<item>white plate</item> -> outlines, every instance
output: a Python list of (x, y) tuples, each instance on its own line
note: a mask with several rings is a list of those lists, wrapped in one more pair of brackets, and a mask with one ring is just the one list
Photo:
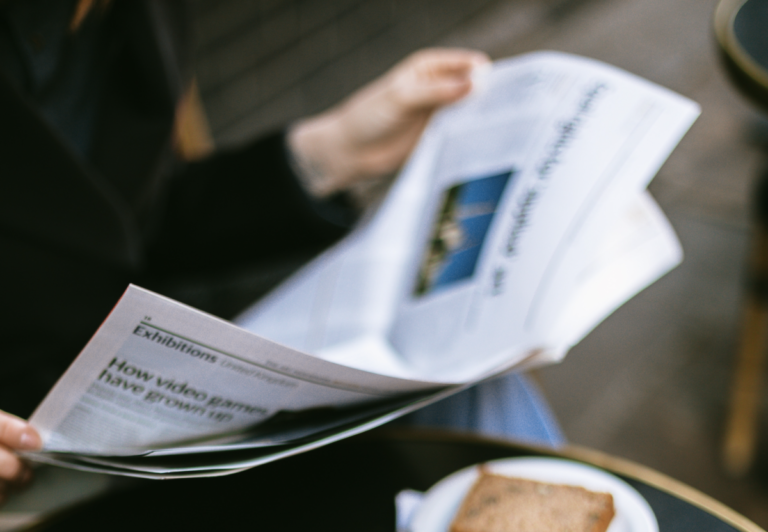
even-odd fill
[[(553, 483), (575, 485), (594, 491), (610, 492), (614, 499), (615, 515), (607, 532), (658, 532), (658, 525), (653, 512), (647, 502), (636, 490), (620, 479), (601, 470), (582, 464), (561, 459), (543, 458), (515, 458), (492, 461), (483, 464), (493, 473)], [(433, 486), (426, 494), (412, 521), (411, 531), (416, 532), (447, 532), (456, 512), (465, 496), (479, 475), (479, 466), (473, 466), (450, 475)]]

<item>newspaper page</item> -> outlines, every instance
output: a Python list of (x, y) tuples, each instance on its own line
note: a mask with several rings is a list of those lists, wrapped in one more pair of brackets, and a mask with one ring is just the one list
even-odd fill
[[(317, 448), (367, 431), (477, 384), (473, 382), (459, 386), (445, 388), (417, 399), (406, 399), (390, 406), (370, 410), (370, 415), (337, 428), (315, 433), (311, 437), (285, 442), (281, 445), (259, 446), (251, 447), (246, 444), (197, 445), (160, 449), (141, 455), (113, 456), (103, 456), (74, 453), (29, 453), (28, 456), (36, 461), (85, 471), (106, 473), (150, 479), (172, 479), (217, 476), (230, 474)], [(491, 378), (495, 374), (489, 374), (485, 378)]]
[(607, 65), (566, 54), (542, 52), (502, 61), (478, 79), (479, 90), (435, 116), (410, 160), (382, 203), (347, 237), (237, 319), (236, 325), (132, 286), (30, 420), (43, 436), (45, 447), (34, 459), (81, 469), (155, 478), (227, 474), (317, 447), (379, 425), (502, 372), (555, 361), (619, 305), (678, 263), (682, 254), (673, 230), (644, 188), (699, 113), (696, 105), (683, 97)]
[[(431, 378), (448, 382), (466, 382), (496, 366), (527, 357), (535, 350), (561, 351), (569, 343), (558, 331), (569, 328), (562, 314), (579, 289), (583, 272), (593, 264), (611, 228), (636, 204), (645, 187), (700, 112), (696, 103), (630, 74), (593, 60), (552, 52), (538, 52), (498, 62), (480, 83), (480, 90), (435, 117), (412, 158), (380, 208), (363, 227), (237, 320), (242, 326), (306, 352), (355, 367), (405, 378)], [(651, 256), (631, 271), (641, 280), (622, 278), (626, 285), (611, 288), (627, 298), (677, 263), (680, 257), (674, 254), (660, 268)], [(604, 310), (587, 316), (588, 322), (571, 328), (590, 331), (616, 304), (590, 306)], [(679, 249), (674, 233), (656, 223), (651, 229), (672, 248)]]
[(566, 302), (549, 334), (549, 348), (543, 349), (517, 367), (521, 370), (562, 360), (570, 348), (580, 341), (606, 317), (641, 290), (652, 283), (682, 261), (683, 251), (672, 227), (648, 192), (643, 192), (609, 228), (594, 257), (576, 276), (576, 286), (572, 295)]
[(99, 330), (29, 420), (40, 432), (47, 452), (62, 452), (98, 455), (124, 455), (145, 454), (153, 449), (213, 438), (238, 441), (244, 429), (299, 412), (343, 409), (362, 404), (378, 405), (396, 398), (413, 396), (443, 387), (434, 383), (392, 378), (337, 365), (295, 351), (243, 330), (227, 322), (131, 285)]

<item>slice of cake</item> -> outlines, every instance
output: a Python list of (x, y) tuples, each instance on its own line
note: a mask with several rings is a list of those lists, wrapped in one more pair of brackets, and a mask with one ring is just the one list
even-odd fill
[(605, 532), (615, 514), (612, 494), (593, 492), (581, 487), (552, 484), (482, 472), (463, 502), (451, 525), (449, 532)]

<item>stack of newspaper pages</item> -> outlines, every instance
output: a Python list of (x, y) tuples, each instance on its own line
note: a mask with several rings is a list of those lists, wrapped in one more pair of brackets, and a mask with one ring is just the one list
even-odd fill
[(153, 478), (172, 478), (228, 474), (304, 451), (365, 431), (503, 372), (555, 362), (618, 306), (680, 262), (683, 253), (669, 224), (644, 188), (700, 112), (696, 103), (612, 67), (584, 58), (543, 51), (498, 62), (480, 77), (473, 95), (435, 115), (412, 157), (382, 203), (350, 235), (231, 323), (134, 286), (129, 287), (119, 303), (30, 419), (45, 439), (44, 451), (28, 455), (31, 459), (86, 470)]

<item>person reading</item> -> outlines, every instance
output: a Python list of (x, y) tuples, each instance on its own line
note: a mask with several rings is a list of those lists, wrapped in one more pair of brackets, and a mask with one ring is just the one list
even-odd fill
[(472, 90), (472, 70), (490, 61), (483, 52), (461, 49), (425, 49), (411, 55), (331, 109), (234, 150), (219, 152), (194, 163), (182, 163), (172, 154), (173, 133), (177, 110), (193, 82), (184, 2), (137, 0), (25, 0), (0, 2), (0, 106), (3, 141), (0, 146), (4, 192), (0, 198), (0, 245), (6, 259), (0, 268), (3, 298), (1, 329), (5, 344), (0, 370), (0, 502), (30, 479), (30, 470), (15, 452), (40, 448), (42, 439), (23, 418), (28, 416), (101, 323), (130, 281), (162, 292), (163, 281), (179, 276), (209, 274), (290, 253), (295, 249), (318, 251), (341, 237), (356, 213), (344, 193), (357, 183), (390, 174), (404, 163), (434, 111), (463, 97)]
[[(168, 154), (176, 105), (190, 85), (184, 6), (167, 3), (134, 2), (38, 1), (2, 3), (0, 36), (2, 105), (10, 120), (4, 120), (4, 181), (10, 190), (4, 203), (15, 203), (14, 211), (26, 210), (30, 219), (8, 213), (2, 221), (2, 244), (8, 253), (17, 252), (19, 270), (3, 274), (6, 309), (15, 303), (14, 296), (30, 299), (19, 307), (37, 306), (40, 311), (25, 315), (25, 322), (49, 310), (48, 319), (36, 322), (39, 338), (24, 346), (24, 326), (17, 327), (11, 310), (2, 311), (10, 341), (1, 372), (0, 408), (26, 416), (74, 356), (109, 311), (127, 282), (170, 276), (190, 269), (162, 251), (161, 241), (191, 241), (208, 248), (212, 262), (245, 263), (293, 244), (324, 247), (344, 233), (338, 218), (351, 218), (352, 209), (339, 194), (357, 182), (391, 173), (404, 162), (434, 110), (469, 93), (473, 68), (488, 61), (482, 52), (436, 48), (415, 53), (335, 107), (233, 152), (215, 155), (199, 163), (182, 166)], [(13, 451), (40, 447), (40, 437), (22, 418), (4, 412), (0, 414), (0, 496), (29, 478), (29, 471)], [(244, 222), (258, 252), (225, 252), (227, 232), (238, 232), (238, 222)], [(48, 331), (46, 321), (69, 321), (59, 313), (66, 301), (78, 300), (84, 315), (66, 331)], [(57, 198), (34, 197), (20, 180), (36, 182), (62, 195)], [(80, 209), (119, 211), (102, 217), (106, 227), (86, 227), (105, 213), (72, 213)], [(46, 290), (52, 282), (64, 284), (82, 297), (69, 299), (60, 289)], [(213, 212), (200, 221), (188, 215), (201, 207)], [(171, 51), (161, 49), (160, 39), (173, 39)], [(114, 217), (134, 218), (121, 223), (135, 227), (120, 228)], [(40, 203), (56, 202), (46, 212), (40, 215)], [(229, 218), (222, 223), (210, 223), (213, 217)], [(105, 235), (74, 234), (78, 230)], [(222, 266), (198, 263), (204, 269)], [(233, 217), (225, 212), (240, 209)]]

